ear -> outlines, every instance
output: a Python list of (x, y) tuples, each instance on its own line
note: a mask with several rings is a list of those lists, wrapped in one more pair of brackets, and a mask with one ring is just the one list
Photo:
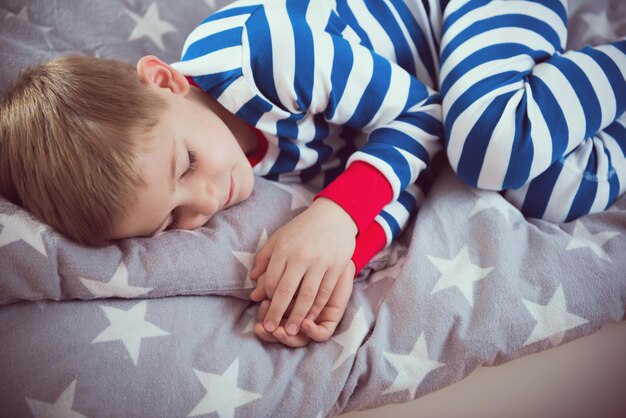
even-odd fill
[(137, 71), (142, 81), (146, 84), (161, 88), (166, 88), (177, 94), (187, 95), (190, 88), (189, 83), (185, 77), (179, 72), (155, 56), (149, 55), (141, 58), (137, 64)]

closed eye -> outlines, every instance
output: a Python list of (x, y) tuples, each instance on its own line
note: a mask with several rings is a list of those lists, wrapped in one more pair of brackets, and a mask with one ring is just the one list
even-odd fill
[[(181, 180), (191, 175), (195, 171), (197, 163), (197, 159), (194, 151), (188, 150), (188, 155), (189, 165), (185, 172), (180, 177)], [(177, 229), (179, 220), (176, 209), (171, 212), (171, 221), (165, 229)]]
[(196, 167), (196, 163), (197, 161), (196, 157), (195, 152), (194, 152), (190, 150), (188, 152), (189, 165), (186, 171), (181, 175), (181, 179), (185, 178), (193, 173)]
[(168, 230), (172, 229), (176, 229), (178, 228), (178, 224), (177, 226), (179, 220), (178, 218), (177, 211), (175, 210), (171, 212), (171, 221), (169, 225), (168, 225), (166, 229)]

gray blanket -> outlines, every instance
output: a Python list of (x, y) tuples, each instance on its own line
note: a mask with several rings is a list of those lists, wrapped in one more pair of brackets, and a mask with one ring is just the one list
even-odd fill
[[(0, 201), (0, 411), (7, 416), (201, 416), (333, 416), (346, 411), (412, 400), (462, 379), (481, 364), (498, 364), (590, 334), (606, 324), (626, 319), (626, 197), (622, 197), (608, 211), (561, 225), (526, 219), (497, 193), (476, 191), (460, 183), (444, 165), (419, 213), (397, 243), (377, 256), (359, 276), (343, 320), (330, 341), (295, 350), (259, 341), (251, 331), (258, 306), (247, 299), (253, 285), (248, 276), (253, 254), (267, 236), (310, 204), (311, 191), (302, 186), (285, 186), (259, 179), (250, 200), (215, 217), (208, 225), (195, 231), (169, 231), (151, 239), (131, 239), (103, 249), (89, 249), (73, 244), (7, 201)], [(135, 61), (141, 54), (154, 53), (174, 61), (185, 35), (214, 6), (212, 1), (191, 1), (175, 6), (163, 1), (119, 0), (106, 3), (60, 0), (53, 2), (28, 2), (26, 6), (3, 2), (0, 6), (0, 43), (3, 91), (21, 65), (76, 51)], [(572, 6), (572, 39), (597, 41), (626, 29), (624, 2), (606, 1)], [(606, 7), (614, 24), (588, 31), (594, 12), (603, 13)]]

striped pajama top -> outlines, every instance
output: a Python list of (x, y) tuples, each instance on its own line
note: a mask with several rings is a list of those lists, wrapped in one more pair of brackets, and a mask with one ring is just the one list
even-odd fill
[[(354, 259), (357, 271), (380, 249), (398, 235), (416, 209), (423, 194), (418, 179), (444, 145), (452, 166), (462, 179), (472, 185), (498, 190), (520, 187), (577, 145), (576, 138), (595, 133), (625, 111), (626, 96), (605, 101), (598, 99), (607, 91), (625, 91), (619, 71), (614, 69), (608, 82), (567, 83), (571, 87), (546, 98), (523, 93), (533, 66), (563, 51), (566, 33), (566, 9), (559, 0), (527, 1), (445, 0), (240, 0), (206, 18), (186, 39), (180, 62), (171, 64), (226, 107), (262, 133), (264, 154), (257, 157), (253, 168), (256, 175), (285, 182), (310, 182), (324, 189), (319, 195), (334, 200), (352, 216), (359, 230)], [(559, 57), (554, 64), (569, 75), (577, 78), (586, 58)], [(548, 70), (534, 79), (537, 95), (548, 95), (540, 87), (545, 77), (557, 77)], [(551, 109), (534, 104), (533, 99), (544, 100)], [(523, 108), (524, 116), (508, 110)], [(508, 139), (492, 142), (495, 134)], [(547, 145), (536, 138), (553, 138)], [(497, 65), (506, 61), (504, 70)], [(482, 6), (493, 4), (493, 10)]]
[(440, 149), (441, 119), (440, 97), (434, 89), (437, 77), (436, 34), (430, 19), (438, 14), (428, 13), (420, 3), (413, 4), (402, 1), (332, 1), (328, 0), (248, 1), (236, 1), (205, 19), (189, 36), (184, 45), (181, 60), (172, 65), (219, 101), (226, 108), (260, 131), (267, 142), (266, 152), (254, 166), (254, 174), (283, 182), (311, 182), (324, 188), (319, 195), (334, 200), (352, 216), (359, 230), (353, 259), (358, 271), (375, 253), (394, 238), (406, 224), (410, 215), (416, 211), (422, 193), (414, 183)]

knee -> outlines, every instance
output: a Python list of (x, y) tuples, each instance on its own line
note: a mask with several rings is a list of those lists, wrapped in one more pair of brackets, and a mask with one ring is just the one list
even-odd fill
[(491, 138), (486, 146), (481, 146), (481, 139), (479, 135), (472, 137), (471, 132), (460, 138), (455, 138), (456, 142), (463, 143), (461, 153), (450, 146), (445, 149), (452, 168), (460, 180), (473, 187), (486, 190), (499, 191), (519, 188), (530, 182), (529, 175), (533, 157), (522, 147), (511, 148), (512, 139), (503, 136)]
[(525, 107), (519, 105), (524, 96), (524, 92), (517, 92), (510, 95), (477, 104), (472, 111), (445, 123), (446, 150), (451, 166), (461, 180), (471, 186), (483, 189), (499, 191), (520, 188), (529, 181), (530, 170), (533, 163), (533, 146), (530, 134), (530, 123), (525, 123), (528, 118)]

